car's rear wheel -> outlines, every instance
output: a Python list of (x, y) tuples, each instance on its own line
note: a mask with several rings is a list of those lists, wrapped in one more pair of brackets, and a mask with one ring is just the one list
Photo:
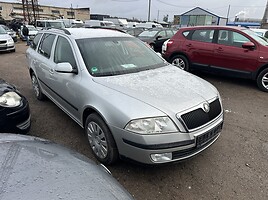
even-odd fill
[(181, 55), (178, 55), (174, 56), (171, 60), (171, 64), (180, 68), (186, 71), (189, 71), (189, 62), (187, 58), (185, 56)]
[(33, 72), (31, 75), (32, 86), (35, 94), (35, 95), (38, 100), (44, 100), (45, 98), (45, 96), (42, 92), (39, 84), (37, 78)]
[(267, 69), (262, 70), (258, 76), (257, 79), (257, 84), (260, 89), (261, 90), (265, 92), (268, 92), (268, 68), (265, 68)]
[(95, 157), (102, 163), (108, 165), (110, 165), (117, 161), (119, 156), (118, 155), (118, 151), (113, 137), (108, 127), (102, 119), (95, 113), (93, 113), (88, 116), (85, 123), (85, 132), (92, 151)]

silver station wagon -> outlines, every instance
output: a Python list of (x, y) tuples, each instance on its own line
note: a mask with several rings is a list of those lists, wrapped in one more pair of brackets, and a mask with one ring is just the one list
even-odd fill
[(193, 156), (199, 153), (216, 141), (220, 134), (223, 123), (223, 110), (220, 96), (216, 88), (204, 80), (169, 64), (144, 43), (138, 39), (116, 30), (96, 28), (71, 28), (67, 29), (52, 29), (40, 31), (27, 51), (26, 55), (33, 87), (37, 99), (41, 100), (46, 96), (65, 112), (84, 129), (93, 153), (98, 160), (105, 164), (112, 164), (120, 158), (125, 158), (148, 164), (158, 164), (182, 160)]

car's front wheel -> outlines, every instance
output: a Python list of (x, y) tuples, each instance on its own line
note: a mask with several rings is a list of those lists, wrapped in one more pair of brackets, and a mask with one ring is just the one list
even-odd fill
[(89, 143), (93, 153), (96, 158), (102, 163), (108, 165), (110, 165), (117, 161), (118, 157), (118, 151), (113, 137), (109, 129), (101, 117), (95, 113), (93, 113), (88, 116), (85, 123), (85, 132)]
[(258, 76), (257, 79), (257, 84), (260, 89), (261, 90), (265, 92), (268, 92), (268, 68), (265, 68), (267, 69), (262, 70)]
[(36, 76), (33, 72), (31, 75), (32, 86), (35, 94), (35, 95), (38, 100), (44, 100), (45, 98), (44, 94), (42, 92)]
[(189, 62), (187, 58), (185, 56), (181, 55), (177, 55), (172, 58), (170, 63), (173, 65), (178, 67), (186, 71), (189, 71)]

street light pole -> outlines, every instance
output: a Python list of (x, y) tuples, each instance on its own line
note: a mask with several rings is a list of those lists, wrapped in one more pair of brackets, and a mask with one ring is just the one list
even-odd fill
[(151, 0), (149, 0), (149, 4), (148, 17), (148, 23), (150, 21), (150, 17), (151, 7)]

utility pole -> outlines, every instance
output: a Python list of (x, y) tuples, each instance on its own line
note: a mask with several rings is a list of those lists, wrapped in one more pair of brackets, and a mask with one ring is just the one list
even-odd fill
[(228, 7), (227, 15), (227, 19), (226, 26), (228, 24), (229, 20), (230, 7), (230, 4)]
[(149, 4), (148, 17), (148, 23), (150, 21), (150, 17), (151, 9), (151, 0), (149, 0)]
[(261, 24), (261, 28), (267, 28), (268, 23), (267, 25), (268, 11), (268, 0), (267, 1), (265, 11), (263, 16)]

